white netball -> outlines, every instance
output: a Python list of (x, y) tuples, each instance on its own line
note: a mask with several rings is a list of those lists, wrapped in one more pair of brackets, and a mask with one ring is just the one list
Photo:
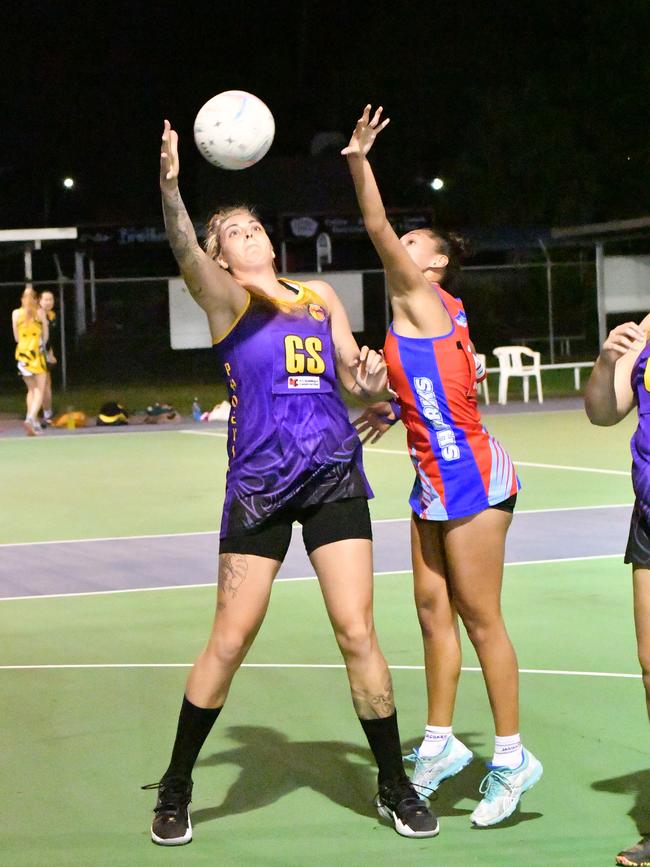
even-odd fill
[(267, 153), (273, 141), (275, 130), (275, 123), (272, 113), (262, 100), (252, 94), (243, 91), (229, 90), (218, 94), (206, 102), (199, 111), (194, 122), (194, 136), (197, 147), (207, 161), (223, 169), (240, 170), (254, 165)]

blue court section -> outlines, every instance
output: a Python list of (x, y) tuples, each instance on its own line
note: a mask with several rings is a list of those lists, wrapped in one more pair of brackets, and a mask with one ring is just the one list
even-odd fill
[[(194, 534), (70, 542), (6, 545), (0, 547), (3, 564), (0, 598), (212, 583), (216, 581), (218, 546), (217, 533)], [(623, 554), (632, 506), (529, 512), (516, 513), (507, 539), (506, 562), (511, 563)], [(401, 572), (410, 570), (409, 535), (409, 519), (373, 522), (375, 566), (376, 572)], [(300, 527), (294, 527), (292, 542), (279, 578), (306, 577), (314, 573), (303, 548)]]

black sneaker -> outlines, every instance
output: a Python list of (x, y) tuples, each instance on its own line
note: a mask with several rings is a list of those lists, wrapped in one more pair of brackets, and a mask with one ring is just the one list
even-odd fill
[(152, 841), (158, 845), (171, 846), (188, 844), (192, 839), (192, 829), (188, 806), (191, 801), (192, 787), (192, 782), (176, 778), (172, 778), (141, 787), (145, 789), (158, 789), (157, 803), (154, 809), (154, 816), (151, 828)]
[(380, 784), (375, 803), (380, 816), (392, 822), (398, 834), (408, 837), (433, 837), (439, 833), (439, 827), (437, 819), (428, 806), (427, 802), (419, 796), (410, 781), (405, 777), (401, 779)]
[(650, 864), (650, 835), (646, 835), (642, 839), (632, 846), (627, 849), (620, 852), (616, 857), (616, 864), (621, 865), (626, 865), (626, 867), (648, 867)]

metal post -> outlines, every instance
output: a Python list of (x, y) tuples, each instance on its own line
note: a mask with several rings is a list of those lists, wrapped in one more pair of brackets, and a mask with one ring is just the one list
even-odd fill
[(316, 237), (316, 262), (317, 272), (321, 274), (323, 263), (327, 264), (331, 264), (332, 260), (332, 248), (331, 239), (328, 233), (322, 232)]
[(25, 282), (27, 283), (31, 282), (33, 278), (32, 257), (33, 245), (30, 243), (26, 243), (24, 247), (24, 264)]
[(603, 242), (597, 242), (595, 246), (596, 264), (596, 281), (597, 303), (599, 349), (606, 340), (607, 328), (606, 291), (604, 276), (604, 247)]
[(91, 322), (94, 324), (97, 318), (96, 305), (96, 292), (95, 269), (94, 257), (89, 257), (89, 272), (90, 294), (91, 316)]
[(542, 240), (538, 238), (538, 242), (544, 254), (546, 261), (547, 295), (548, 320), (549, 334), (550, 364), (555, 363), (555, 346), (554, 342), (555, 338), (554, 332), (553, 313), (552, 269), (552, 263), (548, 253), (547, 249)]
[(61, 376), (62, 392), (67, 391), (67, 358), (66, 343), (65, 320), (65, 295), (64, 291), (65, 279), (61, 269), (58, 255), (54, 254), (53, 256), (57, 273), (59, 292), (59, 308), (61, 344), (60, 348)]
[(75, 335), (77, 340), (86, 333), (87, 328), (86, 317), (85, 287), (84, 270), (84, 252), (77, 250), (75, 253), (75, 273), (74, 277), (75, 287)]

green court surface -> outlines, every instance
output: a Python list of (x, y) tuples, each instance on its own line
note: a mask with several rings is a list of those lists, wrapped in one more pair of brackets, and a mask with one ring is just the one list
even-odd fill
[[(33, 867), (64, 865), (358, 865), (611, 865), (615, 851), (637, 838), (637, 822), (647, 828), (650, 777), (645, 710), (635, 651), (629, 568), (617, 556), (592, 559), (506, 566), (504, 608), (521, 669), (522, 734), (546, 769), (541, 782), (523, 798), (520, 810), (503, 825), (486, 831), (471, 830), (469, 819), (492, 746), (491, 716), (474, 652), (467, 645), (454, 728), (477, 755), (466, 771), (444, 784), (434, 805), (442, 823), (438, 839), (405, 840), (379, 821), (372, 805), (374, 774), (370, 754), (353, 712), (338, 652), (315, 580), (277, 582), (265, 622), (195, 770), (194, 843), (172, 851), (152, 846), (148, 836), (153, 795), (138, 788), (157, 779), (166, 763), (188, 666), (203, 644), (212, 620), (214, 589), (197, 587), (0, 601), (3, 798), (3, 827), (0, 864)], [(169, 432), (0, 440), (2, 472), (0, 543), (207, 531), (216, 528), (225, 467), (224, 438)], [(518, 461), (524, 487), (518, 506), (525, 510), (632, 503), (628, 450), (632, 421), (610, 429), (593, 429), (580, 412), (488, 416), (488, 427)], [(425, 719), (424, 672), (409, 573), (378, 575), (374, 607), (380, 641), (391, 666), (405, 750), (419, 741)], [(405, 517), (412, 473), (400, 430), (393, 430), (367, 455), (366, 466), (377, 497), (372, 506), (374, 518)], [(26, 523), (38, 491), (38, 520)]]

